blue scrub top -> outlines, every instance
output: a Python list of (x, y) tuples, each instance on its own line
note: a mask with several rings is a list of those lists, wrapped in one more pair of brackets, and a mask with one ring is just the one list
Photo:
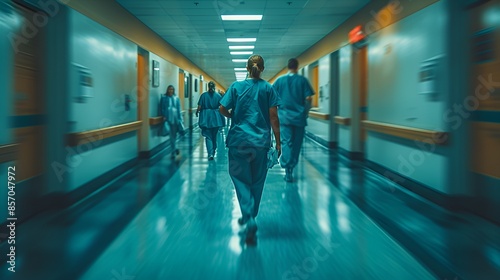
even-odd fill
[(200, 128), (210, 128), (221, 127), (225, 125), (225, 121), (224, 117), (220, 114), (219, 109), (219, 102), (222, 97), (219, 93), (213, 92), (206, 92), (201, 95), (199, 99), (198, 104), (201, 108), (199, 119), (199, 124)]
[(308, 111), (309, 109), (305, 101), (306, 97), (314, 95), (314, 91), (306, 78), (296, 74), (288, 74), (278, 78), (274, 83), (273, 87), (277, 92), (281, 100), (281, 104), (278, 111), (280, 122), (279, 124), (299, 126), (306, 126), (307, 124)]
[(219, 103), (228, 110), (232, 109), (231, 127), (227, 136), (226, 143), (228, 147), (270, 147), (271, 135), (271, 129), (269, 109), (272, 107), (279, 106), (280, 102), (277, 93), (269, 83), (261, 79), (246, 79), (248, 80), (234, 82), (228, 89)]

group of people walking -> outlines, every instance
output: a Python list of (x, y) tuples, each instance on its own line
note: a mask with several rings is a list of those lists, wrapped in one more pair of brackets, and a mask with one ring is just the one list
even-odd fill
[[(223, 96), (215, 91), (215, 83), (209, 82), (209, 90), (200, 96), (196, 113), (199, 118), (199, 125), (205, 138), (208, 155), (208, 160), (213, 160), (215, 155), (217, 136), (220, 127), (225, 126), (225, 120), (222, 116), (230, 118), (231, 124), (225, 143), (228, 148), (229, 174), (233, 182), (239, 203), (242, 217), (237, 220), (240, 225), (246, 225), (245, 232), (245, 238), (247, 242), (254, 242), (256, 237), (257, 225), (255, 221), (258, 211), (268, 170), (267, 163), (269, 150), (272, 144), (281, 156), (280, 163), (285, 170), (285, 181), (294, 182), (293, 171), (297, 164), (307, 122), (308, 112), (311, 107), (311, 101), (314, 91), (306, 78), (297, 74), (299, 63), (294, 57), (288, 61), (288, 73), (278, 78), (272, 85), (260, 77), (265, 68), (264, 59), (259, 55), (252, 55), (247, 62), (247, 70), (249, 74), (249, 79), (234, 82), (227, 90)], [(164, 111), (170, 114), (180, 112), (180, 106), (174, 111)], [(171, 120), (170, 116), (165, 116), (161, 111), (166, 121)], [(271, 133), (274, 135), (275, 143), (273, 144)], [(168, 86), (166, 95), (170, 94)], [(169, 104), (177, 105), (178, 101)]]

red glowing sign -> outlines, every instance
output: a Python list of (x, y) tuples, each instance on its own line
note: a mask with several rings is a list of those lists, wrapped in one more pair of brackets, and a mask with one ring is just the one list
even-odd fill
[(349, 32), (349, 40), (350, 44), (353, 44), (358, 42), (364, 39), (365, 37), (364, 32), (363, 34), (362, 26), (360, 25), (358, 26), (357, 26)]

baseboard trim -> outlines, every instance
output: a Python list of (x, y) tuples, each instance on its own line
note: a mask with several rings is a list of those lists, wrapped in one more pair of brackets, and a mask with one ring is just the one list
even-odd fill
[[(500, 180), (490, 177), (476, 173), (473, 173), (472, 176), (473, 177), (472, 181), (476, 183), (476, 199), (473, 204), (469, 204), (467, 205), (470, 212), (489, 220), (497, 224), (500, 224), (500, 215), (497, 213), (500, 213)], [(481, 186), (480, 188), (477, 186)]]
[(337, 142), (327, 141), (322, 138), (321, 138), (306, 130), (305, 133), (306, 137), (307, 137), (316, 142), (322, 146), (327, 148), (330, 149), (335, 149), (338, 147), (338, 143)]
[[(89, 196), (93, 193), (106, 186), (110, 182), (135, 167), (139, 162), (139, 158), (135, 158), (123, 163), (116, 167), (104, 173), (74, 190), (68, 193), (62, 194), (62, 201), (55, 201), (55, 205), (56, 205), (60, 208), (66, 208), (71, 206)], [(57, 198), (61, 196), (56, 196)]]
[(170, 146), (170, 140), (165, 140), (167, 141), (162, 142), (152, 149), (148, 151), (143, 151), (139, 152), (139, 159), (150, 159), (161, 151)]
[[(22, 224), (23, 222), (45, 210), (50, 208), (52, 199), (48, 201), (44, 198), (40, 198), (37, 194), (41, 193), (44, 190), (40, 189), (44, 186), (43, 182), (44, 178), (42, 174), (16, 183), (16, 190), (15, 188), (16, 196), (16, 201), (21, 201), (21, 204), (18, 203), (15, 211), (16, 225)], [(7, 238), (7, 233), (9, 221), (4, 222), (0, 223), (0, 236), (4, 233)], [(3, 239), (0, 237), (0, 245), (7, 239)], [(48, 194), (46, 197), (49, 198)]]
[(339, 147), (337, 149), (340, 154), (349, 159), (355, 161), (363, 161), (364, 159), (364, 153), (360, 152), (355, 152), (349, 151), (343, 148)]
[(383, 176), (421, 197), (430, 201), (433, 203), (451, 211), (469, 211), (469, 207), (474, 204), (474, 200), (469, 197), (463, 196), (448, 195), (437, 191), (426, 185), (404, 176), (372, 161), (368, 160), (365, 160), (365, 166)]

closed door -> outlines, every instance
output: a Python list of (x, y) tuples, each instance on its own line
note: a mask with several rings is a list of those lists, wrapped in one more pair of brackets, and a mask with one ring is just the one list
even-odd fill
[[(471, 170), (476, 173), (493, 179), (500, 180), (500, 21), (497, 16), (500, 9), (500, 0), (484, 2), (485, 3), (471, 9), (471, 30), (472, 44), (471, 48), (472, 68), (470, 96), (470, 104), (477, 102), (477, 109), (473, 112), (473, 116), (470, 123), (471, 127)], [(481, 185), (477, 181), (474, 185)]]
[[(18, 45), (14, 60), (14, 91), (13, 104), (14, 112), (11, 118), (11, 124), (13, 128), (15, 137), (15, 142), (20, 144), (19, 149), (18, 159), (16, 163), (18, 167), (16, 180), (20, 181), (30, 179), (39, 176), (43, 173), (44, 151), (45, 113), (44, 104), (45, 100), (41, 78), (42, 45), (43, 39), (43, 28), (38, 28), (36, 34)], [(35, 12), (26, 8), (20, 6), (16, 6), (16, 10), (26, 22), (34, 18)], [(23, 32), (24, 24), (30, 25), (32, 23), (23, 23), (16, 35), (23, 39)]]

